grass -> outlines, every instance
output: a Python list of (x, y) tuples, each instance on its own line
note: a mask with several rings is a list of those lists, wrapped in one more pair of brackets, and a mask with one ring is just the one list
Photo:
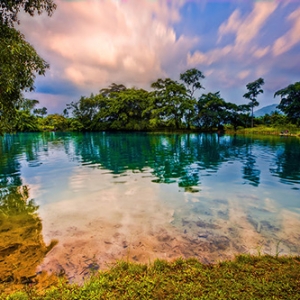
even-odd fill
[(288, 130), (288, 136), (290, 135), (295, 136), (299, 136), (300, 138), (300, 130), (297, 126), (289, 124), (289, 125), (277, 127), (261, 126), (263, 125), (256, 126), (252, 128), (239, 128), (234, 132), (233, 128), (226, 128), (226, 132), (228, 133), (247, 134), (251, 134), (270, 135), (279, 135), (286, 130)]
[(57, 284), (44, 289), (37, 290), (34, 286), (26, 286), (21, 290), (10, 295), (1, 294), (0, 299), (11, 300), (19, 300), (58, 299), (62, 300), (83, 299), (91, 300), (96, 299), (292, 299), (300, 299), (300, 257), (287, 257), (239, 255), (233, 260), (207, 265), (201, 263), (195, 259), (178, 259), (172, 262), (157, 260), (148, 265), (119, 261), (108, 270), (96, 273), (83, 285), (69, 284), (63, 280)]

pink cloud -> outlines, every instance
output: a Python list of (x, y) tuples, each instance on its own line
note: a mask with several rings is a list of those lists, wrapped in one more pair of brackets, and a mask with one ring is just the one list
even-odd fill
[(296, 10), (288, 16), (287, 20), (289, 21), (293, 21), (294, 23), (292, 27), (287, 33), (276, 40), (273, 46), (273, 52), (274, 56), (277, 56), (282, 54), (290, 50), (292, 47), (300, 42), (300, 8)]
[(59, 73), (61, 77), (87, 89), (100, 88), (112, 82), (121, 82), (125, 84), (132, 84), (149, 85), (152, 80), (165, 75), (161, 62), (180, 53), (185, 56), (184, 52), (196, 43), (196, 39), (181, 36), (177, 37), (170, 24), (180, 20), (179, 9), (183, 3), (159, 1), (147, 1), (131, 0), (125, 3), (114, 1), (88, 1), (70, 2), (58, 1), (58, 8), (51, 18), (44, 15), (33, 18), (23, 17), (21, 21), (21, 29), (39, 52), (51, 65), (52, 74)]

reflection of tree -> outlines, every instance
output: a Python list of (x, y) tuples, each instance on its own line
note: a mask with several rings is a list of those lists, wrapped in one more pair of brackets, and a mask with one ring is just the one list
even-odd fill
[(256, 167), (255, 169), (256, 159), (257, 158), (253, 155), (251, 153), (247, 153), (246, 156), (244, 165), (243, 170), (243, 178), (249, 181), (249, 185), (250, 184), (254, 186), (258, 186), (260, 182), (260, 169), (259, 171)]
[(207, 134), (203, 135), (199, 135), (197, 138), (197, 145), (193, 145), (199, 150), (195, 153), (197, 158), (197, 163), (200, 167), (202, 169), (211, 169), (216, 171), (221, 163), (224, 161), (225, 157), (226, 147), (226, 143), (221, 143), (218, 139), (217, 135), (212, 135)]
[(248, 138), (244, 139), (244, 144), (242, 147), (243, 151), (240, 153), (240, 157), (243, 162), (244, 166), (243, 167), (243, 179), (247, 180), (249, 184), (254, 186), (258, 186), (260, 182), (260, 170), (257, 168), (256, 163), (256, 157), (253, 153), (252, 148), (256, 141), (250, 138), (246, 139)]
[(87, 134), (79, 136), (75, 143), (75, 149), (76, 157), (80, 157), (82, 164), (99, 165), (105, 169), (111, 170), (113, 174), (119, 174), (123, 173), (127, 170), (138, 170), (142, 171), (147, 167), (153, 169), (153, 174), (157, 177), (153, 182), (168, 183), (176, 181), (182, 187), (194, 186), (199, 184), (201, 170), (212, 169), (216, 171), (225, 160), (232, 155), (230, 148), (226, 140), (221, 140), (215, 135), (193, 134), (158, 134), (136, 133), (98, 133), (96, 134)]
[(22, 181), (20, 177), (20, 170), (21, 166), (19, 160), (25, 158), (28, 163), (33, 166), (37, 166), (39, 163), (39, 153), (42, 151), (47, 152), (48, 148), (47, 146), (49, 139), (49, 135), (40, 133), (26, 133), (22, 134), (16, 134), (0, 136), (0, 188), (3, 187), (22, 186)]
[(14, 136), (8, 135), (3, 136), (5, 137), (0, 137), (0, 188), (10, 186), (17, 186), (21, 185), (21, 180), (19, 171), (20, 169), (20, 164), (18, 160), (18, 155), (20, 154), (20, 150), (16, 146), (16, 142)]
[(275, 160), (274, 159), (275, 166), (270, 168), (270, 172), (276, 176), (280, 177), (284, 183), (294, 181), (300, 182), (300, 143), (299, 139), (286, 139), (283, 147), (283, 151), (278, 151)]
[(25, 158), (30, 167), (40, 165), (40, 154), (47, 155), (49, 145), (54, 149), (64, 149), (70, 160), (78, 160), (83, 164), (108, 170), (115, 174), (122, 174), (129, 170), (137, 170), (141, 172), (151, 169), (156, 182), (163, 183), (177, 182), (179, 186), (186, 188), (199, 185), (201, 175), (205, 172), (217, 172), (224, 162), (238, 160), (243, 162), (242, 176), (250, 184), (257, 186), (260, 182), (260, 172), (256, 162), (256, 158), (251, 149), (254, 144), (264, 148), (259, 151), (266, 153), (276, 153), (275, 167), (271, 167), (270, 171), (285, 180), (299, 179), (299, 171), (300, 165), (294, 162), (299, 161), (299, 140), (281, 139), (281, 148), (285, 148), (284, 152), (278, 151), (278, 137), (266, 137), (255, 140), (251, 138), (226, 136), (219, 137), (215, 134), (172, 134), (107, 132), (93, 133), (48, 133), (7, 135), (0, 138), (0, 187), (21, 186), (20, 170), (21, 166), (19, 160)]
[(36, 268), (41, 263), (47, 252), (49, 252), (57, 242), (53, 240), (48, 247), (45, 245), (42, 235), (42, 223), (36, 212), (38, 208), (32, 199), (28, 201), (28, 188), (24, 186), (2, 190), (0, 197), (0, 282), (28, 283), (33, 282), (36, 275)]

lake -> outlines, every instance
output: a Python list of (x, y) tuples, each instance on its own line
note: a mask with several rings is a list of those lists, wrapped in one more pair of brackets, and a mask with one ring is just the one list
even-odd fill
[[(300, 139), (292, 137), (220, 136), (216, 134), (126, 133), (67, 133), (51, 132), (46, 133), (25, 133), (0, 137), (0, 279), (8, 280), (14, 276), (25, 278), (30, 273), (42, 270), (64, 273), (72, 280), (79, 282), (93, 271), (106, 268), (118, 258), (147, 263), (157, 258), (169, 260), (180, 257), (195, 257), (205, 263), (228, 259), (239, 253), (300, 255)], [(11, 265), (17, 266), (19, 275), (15, 275)]]

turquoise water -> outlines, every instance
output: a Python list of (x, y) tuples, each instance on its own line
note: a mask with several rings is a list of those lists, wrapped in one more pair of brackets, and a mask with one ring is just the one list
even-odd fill
[(300, 254), (300, 139), (289, 137), (259, 137), (223, 136), (204, 134), (102, 133), (54, 133), (11, 134), (0, 138), (0, 186), (2, 193), (9, 193), (12, 188), (18, 186), (28, 186), (30, 195), (39, 207), (38, 212), (43, 224), (43, 235), (46, 242), (56, 238), (59, 242), (47, 256), (41, 268), (52, 270), (62, 268), (75, 280), (85, 275), (86, 266), (95, 261), (101, 267), (117, 258), (127, 258), (143, 262), (159, 258), (171, 259), (179, 256), (188, 257), (195, 256), (205, 262), (228, 258), (237, 253)]

